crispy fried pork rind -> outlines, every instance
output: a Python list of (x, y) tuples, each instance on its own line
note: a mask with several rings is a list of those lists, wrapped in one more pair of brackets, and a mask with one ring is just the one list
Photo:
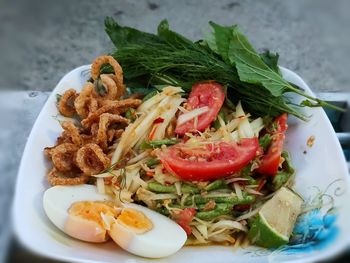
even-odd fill
[(121, 123), (128, 124), (129, 120), (119, 115), (112, 114), (108, 113), (104, 113), (100, 115), (99, 127), (96, 139), (97, 143), (101, 146), (102, 149), (107, 149), (108, 145), (108, 129), (111, 124), (117, 123)]
[[(51, 185), (65, 184), (70, 185), (87, 183), (91, 175), (97, 174), (105, 170), (110, 166), (110, 158), (120, 138), (129, 122), (129, 120), (121, 115), (131, 108), (136, 108), (141, 104), (141, 100), (133, 98), (121, 99), (124, 95), (126, 90), (123, 81), (123, 74), (122, 69), (117, 61), (112, 56), (102, 56), (95, 59), (92, 65), (91, 74), (93, 80), (85, 83), (80, 93), (73, 89), (70, 89), (64, 92), (57, 104), (58, 109), (61, 115), (72, 118), (72, 121), (68, 120), (59, 122), (63, 131), (56, 141), (56, 145), (44, 148), (44, 155), (52, 162), (53, 167), (48, 174), (48, 180)], [(103, 64), (108, 64), (112, 66), (114, 70), (114, 74), (100, 74), (100, 69)]]
[(61, 123), (62, 128), (63, 128), (66, 133), (66, 136), (70, 137), (71, 140), (75, 145), (80, 146), (82, 145), (83, 141), (80, 135), (80, 133), (79, 129), (75, 126), (73, 122), (67, 121), (65, 121)]
[(130, 108), (137, 108), (142, 102), (141, 100), (135, 99), (124, 99), (126, 100), (114, 101), (109, 101), (103, 106), (94, 112), (92, 113), (86, 118), (81, 121), (81, 124), (86, 128), (90, 127), (91, 125), (99, 119), (100, 115), (104, 113), (121, 114), (125, 112)]
[(76, 171), (62, 172), (58, 171), (56, 168), (52, 168), (50, 172), (48, 173), (47, 178), (48, 176), (48, 181), (52, 186), (59, 185), (76, 185), (83, 184), (88, 182), (90, 177)]
[(74, 102), (74, 104), (76, 111), (80, 117), (85, 118), (89, 115), (90, 112), (92, 112), (96, 111), (98, 107), (98, 103), (97, 99), (93, 97), (94, 86), (91, 82), (87, 82), (84, 86), (81, 92), (77, 97)]
[(125, 89), (124, 85), (117, 84), (116, 81), (118, 81), (115, 75), (111, 74), (101, 74), (100, 76), (101, 82), (98, 82), (98, 80), (94, 81), (95, 85), (103, 85), (104, 91), (103, 93), (95, 91), (100, 89), (95, 87), (94, 93), (97, 98), (112, 100), (120, 99), (120, 97), (124, 94), (125, 90)]
[(76, 112), (74, 104), (74, 102), (77, 96), (77, 92), (73, 89), (69, 89), (63, 94), (58, 103), (58, 109), (60, 113), (64, 116), (69, 117), (73, 117)]
[(94, 61), (93, 61), (91, 69), (91, 76), (93, 80), (97, 80), (97, 79), (100, 75), (100, 68), (105, 64), (109, 64), (113, 67), (115, 76), (116, 76), (118, 84), (122, 84), (123, 86), (123, 73), (122, 69), (120, 65), (112, 56), (105, 55), (97, 57)]
[(96, 144), (92, 143), (89, 143), (80, 148), (77, 152), (76, 157), (76, 163), (80, 170), (82, 170), (85, 175), (90, 175), (97, 174), (101, 172), (107, 168), (110, 164), (110, 160), (100, 147)]
[(54, 167), (59, 171), (66, 172), (71, 170), (75, 167), (74, 158), (77, 151), (79, 149), (77, 145), (70, 143), (63, 143), (49, 150), (49, 154), (53, 163)]

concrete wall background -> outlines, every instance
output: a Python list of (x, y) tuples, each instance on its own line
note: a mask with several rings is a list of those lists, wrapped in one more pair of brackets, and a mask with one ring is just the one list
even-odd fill
[(350, 50), (350, 1), (330, 1), (302, 0), (288, 1), (266, 0), (259, 1), (249, 0), (223, 0), (219, 1), (207, 0), (199, 1), (191, 0), (148, 0), (144, 1), (130, 0), (74, 1), (4, 0), (0, 2), (0, 75), (0, 88), (47, 91), (52, 90), (61, 77), (68, 71), (80, 65), (90, 63), (94, 57), (110, 51), (112, 46), (104, 31), (103, 21), (105, 16), (113, 16), (122, 24), (153, 32), (161, 19), (168, 18), (172, 28), (193, 39), (199, 39), (208, 29), (207, 21), (211, 20), (225, 24), (238, 24), (258, 49), (267, 48), (279, 52), (281, 57), (280, 64), (297, 72), (317, 91), (341, 91), (350, 90), (349, 58)]

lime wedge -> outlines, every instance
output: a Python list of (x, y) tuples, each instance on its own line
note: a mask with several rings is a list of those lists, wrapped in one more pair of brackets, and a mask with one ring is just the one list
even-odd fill
[(303, 203), (303, 199), (297, 194), (291, 190), (282, 186), (274, 196), (263, 205), (256, 218), (251, 223), (251, 227), (248, 234), (248, 237), (252, 243), (262, 247), (271, 248), (279, 247), (288, 243), (292, 231), (297, 218), (301, 211), (301, 207)]

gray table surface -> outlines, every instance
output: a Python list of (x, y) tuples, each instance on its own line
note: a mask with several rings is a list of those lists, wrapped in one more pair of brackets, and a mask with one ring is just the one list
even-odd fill
[(268, 48), (281, 54), (281, 64), (297, 72), (317, 91), (344, 91), (349, 89), (350, 77), (349, 71), (350, 65), (349, 55), (350, 51), (350, 1), (344, 0), (295, 0), (291, 1), (265, 0), (258, 1), (252, 0), (196, 0), (109, 0), (95, 1), (91, 0), (79, 1), (62, 0), (58, 1), (50, 0), (1, 0), (0, 5), (0, 77), (0, 88), (10, 88), (30, 90), (51, 90), (64, 74), (75, 67), (89, 63), (97, 56), (112, 50), (112, 45), (104, 30), (103, 20), (107, 16), (113, 16), (121, 23), (154, 33), (158, 24), (163, 17), (168, 19), (172, 28), (195, 40), (201, 38), (204, 32), (209, 32), (208, 21), (212, 20), (227, 25), (238, 24), (258, 49)]
[(36, 117), (47, 98), (47, 93), (43, 92), (52, 90), (62, 76), (75, 67), (89, 63), (97, 56), (112, 50), (112, 45), (103, 30), (103, 18), (108, 15), (114, 16), (122, 24), (136, 27), (146, 31), (155, 32), (156, 26), (161, 19), (167, 18), (174, 29), (193, 39), (199, 39), (208, 30), (207, 21), (211, 20), (225, 24), (238, 24), (258, 49), (268, 48), (281, 54), (280, 63), (300, 74), (315, 91), (349, 91), (350, 46), (349, 19), (350, 1), (319, 1), (307, 0), (285, 1), (269, 0), (261, 1), (247, 0), (243, 1), (233, 0), (214, 1), (210, 0), (196, 1), (182, 0), (170, 1), (151, 0), (145, 1), (130, 0), (110, 1), (50, 1), (2, 0), (0, 4), (0, 89), (15, 89), (19, 92), (0, 93), (0, 173), (2, 180), (0, 187), (0, 262), (2, 262), (11, 231), (9, 215), (17, 170), (25, 143)]

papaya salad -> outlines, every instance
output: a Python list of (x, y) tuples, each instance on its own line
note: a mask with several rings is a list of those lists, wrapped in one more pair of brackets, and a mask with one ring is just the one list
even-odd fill
[[(47, 178), (52, 187), (45, 192), (43, 201), (46, 214), (56, 226), (69, 235), (81, 240), (98, 243), (112, 238), (119, 246), (136, 255), (147, 257), (163, 257), (173, 254), (184, 245), (226, 244), (238, 247), (253, 244), (269, 248), (275, 248), (287, 244), (298, 216), (302, 211), (303, 199), (292, 189), (295, 173), (289, 154), (284, 148), (289, 116), (307, 119), (297, 108), (308, 106), (334, 106), (306, 94), (299, 88), (283, 79), (278, 66), (278, 55), (267, 51), (259, 55), (236, 26), (226, 27), (210, 22), (213, 32), (205, 39), (194, 42), (169, 29), (167, 21), (161, 21), (156, 35), (121, 26), (111, 18), (106, 18), (105, 23), (107, 33), (117, 48), (116, 52), (96, 58), (91, 67), (91, 76), (80, 91), (73, 88), (57, 95), (57, 108), (61, 116), (57, 117), (63, 130), (55, 145), (45, 148), (44, 152), (52, 166), (48, 172)], [(306, 99), (299, 105), (291, 102), (287, 95), (293, 93)], [(163, 238), (165, 233), (172, 236), (171, 240)]]

